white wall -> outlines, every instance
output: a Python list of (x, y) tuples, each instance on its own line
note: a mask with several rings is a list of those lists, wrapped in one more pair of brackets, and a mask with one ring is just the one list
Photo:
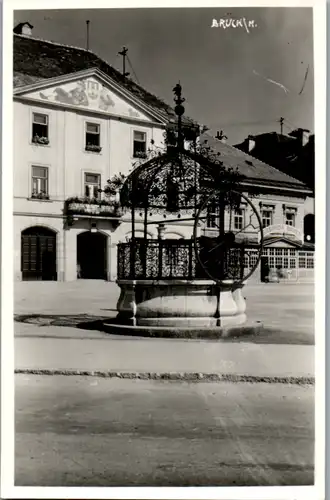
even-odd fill
[[(50, 200), (62, 202), (69, 197), (84, 195), (84, 172), (97, 173), (101, 175), (101, 186), (104, 187), (108, 179), (119, 172), (127, 175), (136, 159), (133, 158), (133, 130), (145, 131), (147, 135), (147, 148), (152, 138), (155, 142), (155, 146), (162, 147), (163, 130), (152, 125), (124, 120), (119, 120), (103, 115), (95, 116), (87, 111), (83, 113), (79, 110), (68, 110), (41, 105), (30, 104), (16, 101), (14, 105), (14, 136), (15, 140), (14, 161), (14, 198), (16, 198), (14, 209), (20, 211), (35, 212), (37, 203), (44, 213), (57, 214), (62, 213), (63, 206), (44, 202), (28, 200), (31, 193), (31, 179), (32, 165), (46, 166), (49, 170), (49, 190)], [(32, 134), (32, 112), (46, 113), (49, 117), (49, 145), (36, 145), (31, 142)], [(100, 143), (102, 149), (101, 153), (85, 152), (85, 122), (99, 123), (101, 132)]]

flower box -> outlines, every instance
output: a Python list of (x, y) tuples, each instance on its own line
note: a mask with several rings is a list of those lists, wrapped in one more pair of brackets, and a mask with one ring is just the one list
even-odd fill
[(134, 155), (135, 158), (139, 158), (143, 159), (147, 158), (147, 153), (145, 152), (136, 152)]
[(31, 198), (31, 199), (48, 200), (49, 200), (49, 195), (48, 195), (44, 193), (32, 193)]
[(119, 204), (115, 201), (100, 200), (96, 199), (80, 198), (71, 198), (66, 201), (66, 213), (72, 215), (81, 215), (98, 216), (121, 217), (122, 213), (122, 210)]
[(49, 139), (46, 137), (42, 137), (36, 136), (32, 138), (32, 141), (34, 144), (47, 145), (49, 144)]
[(102, 148), (101, 146), (95, 145), (86, 145), (85, 150), (88, 151), (97, 153), (101, 152)]

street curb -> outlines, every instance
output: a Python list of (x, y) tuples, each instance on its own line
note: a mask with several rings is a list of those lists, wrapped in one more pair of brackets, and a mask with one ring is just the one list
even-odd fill
[(230, 382), (237, 383), (241, 382), (250, 383), (275, 383), (299, 385), (315, 385), (315, 378), (311, 376), (262, 376), (248, 375), (226, 374), (209, 373), (187, 372), (165, 372), (161, 373), (153, 372), (123, 372), (101, 371), (79, 370), (42, 369), (15, 369), (15, 374), (54, 376), (82, 376), (106, 378), (114, 378), (136, 380), (163, 380), (174, 381), (197, 382)]
[(165, 326), (161, 325), (155, 326), (143, 325), (135, 326), (127, 324), (116, 323), (114, 319), (110, 322), (104, 321), (102, 330), (110, 334), (125, 336), (132, 336), (154, 338), (177, 339), (183, 339), (214, 340), (235, 337), (247, 337), (268, 333), (269, 329), (265, 328), (262, 322), (258, 321), (245, 323), (241, 325), (213, 326), (208, 327), (196, 326), (189, 327), (185, 326)]

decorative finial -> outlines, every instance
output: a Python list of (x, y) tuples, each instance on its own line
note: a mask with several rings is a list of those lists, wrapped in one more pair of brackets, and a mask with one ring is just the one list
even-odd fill
[(182, 105), (184, 101), (185, 103), (185, 98), (182, 97), (182, 87), (180, 83), (180, 81), (173, 89), (173, 91), (176, 97), (175, 96), (174, 100), (176, 104), (175, 108), (175, 112), (178, 116), (182, 116), (184, 113), (185, 112), (185, 108)]

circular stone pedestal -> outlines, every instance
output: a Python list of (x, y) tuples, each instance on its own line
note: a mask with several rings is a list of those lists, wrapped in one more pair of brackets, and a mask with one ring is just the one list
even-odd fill
[(165, 280), (161, 281), (147, 280), (118, 280), (117, 283), (121, 290), (120, 296), (117, 305), (118, 314), (116, 322), (118, 324), (145, 327), (209, 328), (242, 325), (246, 320), (245, 310), (246, 304), (242, 294), (242, 284), (238, 285), (230, 281), (218, 285), (212, 280), (197, 281), (177, 280)]

